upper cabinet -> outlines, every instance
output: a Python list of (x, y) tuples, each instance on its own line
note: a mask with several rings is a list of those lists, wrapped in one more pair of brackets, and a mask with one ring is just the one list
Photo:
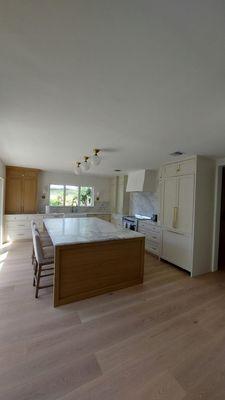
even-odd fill
[(35, 169), (6, 166), (6, 188), (5, 211), (6, 214), (35, 213), (37, 212), (37, 196), (38, 176), (39, 170)]
[(195, 174), (196, 168), (196, 162), (195, 158), (191, 158), (193, 159), (189, 159), (177, 162), (170, 163), (165, 165), (160, 168), (160, 173), (159, 175), (161, 179), (170, 177), (186, 175), (191, 174)]

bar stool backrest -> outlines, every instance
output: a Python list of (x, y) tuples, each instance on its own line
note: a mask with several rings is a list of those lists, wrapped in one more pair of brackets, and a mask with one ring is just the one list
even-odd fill
[(39, 265), (43, 263), (44, 259), (41, 243), (40, 238), (39, 232), (35, 230), (34, 230), (32, 234), (33, 235), (33, 239), (34, 251), (36, 259)]

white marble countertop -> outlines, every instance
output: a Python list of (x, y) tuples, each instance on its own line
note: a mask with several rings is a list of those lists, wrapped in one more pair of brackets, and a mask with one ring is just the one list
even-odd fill
[(55, 246), (60, 245), (70, 244), (87, 243), (101, 241), (115, 240), (122, 239), (129, 239), (133, 238), (144, 237), (144, 235), (130, 230), (124, 229), (120, 229), (116, 227), (112, 224), (108, 222), (96, 218), (90, 217), (85, 218), (69, 218), (45, 219), (44, 222), (46, 228)]

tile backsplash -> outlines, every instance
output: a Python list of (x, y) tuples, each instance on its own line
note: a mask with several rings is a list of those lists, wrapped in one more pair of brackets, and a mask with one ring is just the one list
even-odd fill
[[(77, 207), (73, 207), (73, 211), (71, 206), (55, 206), (57, 207), (50, 206), (50, 212), (55, 213), (69, 213), (73, 212), (82, 213), (94, 212), (92, 213), (99, 212), (111, 212), (110, 203), (111, 202), (105, 201), (98, 201), (100, 202), (95, 202), (95, 205), (92, 207), (83, 207), (85, 206)], [(44, 204), (39, 208), (39, 212), (41, 213), (45, 213), (45, 206)]]
[(132, 192), (130, 195), (130, 215), (133, 215), (138, 214), (148, 216), (152, 216), (152, 214), (158, 214), (159, 212), (159, 196), (158, 192), (153, 193), (147, 192)]

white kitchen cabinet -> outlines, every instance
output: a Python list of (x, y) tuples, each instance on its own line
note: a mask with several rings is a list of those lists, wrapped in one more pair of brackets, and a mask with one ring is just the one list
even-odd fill
[(161, 206), (160, 219), (162, 231), (162, 241), (160, 257), (190, 272), (192, 276), (211, 271), (212, 242), (213, 220), (214, 192), (214, 182), (215, 166), (214, 161), (205, 157), (197, 156), (191, 158), (172, 163), (167, 164), (161, 167), (161, 195), (160, 204)]
[(196, 161), (194, 158), (190, 158), (192, 159), (189, 159), (177, 162), (170, 163), (166, 165), (162, 168), (163, 173), (161, 175), (162, 178), (165, 178), (175, 176), (186, 175), (191, 174), (195, 174), (196, 170)]
[(181, 267), (190, 272), (192, 265), (192, 238), (186, 235), (178, 233), (175, 231), (163, 230), (162, 250), (162, 254), (164, 259), (172, 263)]
[(155, 224), (151, 221), (147, 220), (141, 221), (143, 220), (139, 220), (138, 223), (138, 232), (139, 232), (145, 235), (145, 250), (150, 252), (156, 255), (160, 255), (160, 250), (161, 236), (160, 227), (156, 224)]
[(170, 229), (175, 229), (182, 233), (191, 233), (192, 231), (193, 218), (194, 202), (194, 175), (185, 175), (187, 176), (174, 177), (166, 178), (164, 184), (163, 218), (163, 225)]
[(193, 224), (194, 202), (194, 183), (195, 179), (194, 175), (188, 175), (177, 178), (178, 191), (177, 189), (178, 196), (177, 201), (177, 209), (175, 213), (175, 227), (179, 232), (188, 234), (192, 234)]
[(164, 183), (164, 197), (162, 214), (163, 220), (163, 225), (169, 228), (174, 228), (175, 220), (175, 214), (178, 204), (178, 182), (176, 177), (173, 177), (166, 179)]
[(43, 219), (44, 215), (42, 214), (18, 214), (14, 215), (8, 214), (4, 216), (4, 237), (5, 241), (11, 241), (25, 239), (30, 239), (32, 238), (31, 227), (31, 222), (33, 219), (36, 223), (39, 230), (42, 231), (43, 229)]

